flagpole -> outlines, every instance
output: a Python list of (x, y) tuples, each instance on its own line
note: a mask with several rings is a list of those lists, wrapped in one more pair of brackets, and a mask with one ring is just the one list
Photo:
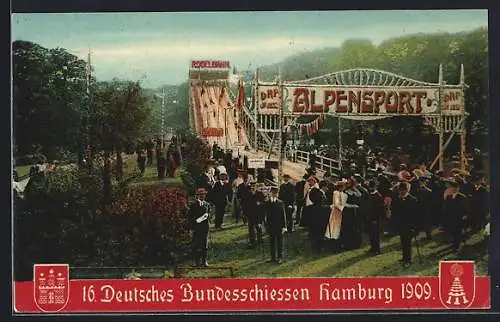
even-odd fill
[(92, 101), (91, 88), (92, 71), (91, 56), (91, 49), (88, 50), (87, 65), (87, 78), (86, 87), (88, 102), (87, 107), (86, 124), (85, 133), (85, 137), (87, 145), (86, 149), (87, 155), (88, 164), (91, 165), (92, 163), (92, 151), (91, 146), (89, 129), (90, 125), (90, 113)]

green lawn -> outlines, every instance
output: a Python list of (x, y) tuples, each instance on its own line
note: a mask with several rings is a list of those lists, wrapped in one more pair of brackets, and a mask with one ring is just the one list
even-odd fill
[[(151, 185), (160, 185), (169, 186), (182, 187), (182, 181), (179, 175), (178, 175), (173, 178), (165, 178), (161, 180), (157, 178), (157, 169), (155, 165), (151, 166), (146, 167), (144, 175), (135, 177), (128, 185), (134, 187), (134, 186)], [(124, 177), (126, 178), (135, 174), (138, 174), (137, 157), (133, 156), (124, 161)]]
[[(237, 277), (305, 277), (396, 276), (408, 275), (417, 276), (433, 276), (438, 274), (438, 260), (465, 259), (476, 261), (476, 274), (481, 275), (487, 274), (487, 270), (489, 258), (488, 251), (488, 244), (483, 242), (483, 237), (478, 233), (469, 239), (462, 255), (458, 256), (445, 251), (450, 244), (445, 242), (447, 237), (437, 231), (433, 231), (433, 241), (425, 241), (423, 232), (419, 239), (422, 261), (420, 261), (414, 244), (413, 251), (413, 264), (409, 269), (404, 269), (399, 262), (401, 255), (401, 250), (398, 237), (386, 238), (382, 240), (382, 254), (375, 256), (371, 256), (366, 253), (369, 247), (369, 243), (365, 235), (362, 249), (345, 251), (337, 254), (326, 252), (319, 254), (313, 251), (308, 240), (306, 231), (300, 230), (286, 235), (284, 243), (284, 260), (280, 265), (265, 262), (269, 257), (269, 251), (267, 247), (268, 239), (264, 239), (264, 248), (265, 254), (259, 249), (250, 249), (246, 247), (248, 234), (246, 226), (239, 224), (234, 224), (232, 218), (226, 217), (226, 230), (212, 232), (211, 237), (212, 246), (209, 251), (209, 263), (215, 266), (231, 266), (235, 268)], [(202, 275), (203, 269), (186, 274), (189, 277)], [(219, 276), (223, 276), (228, 273), (221, 271)]]
[[(269, 259), (268, 238), (264, 237), (264, 248), (247, 249), (248, 234), (246, 225), (234, 223), (234, 219), (226, 213), (225, 222), (226, 230), (216, 231), (211, 228), (209, 240), (209, 248), (208, 259), (211, 269), (203, 269), (191, 268), (192, 261), (186, 261), (183, 265), (182, 277), (188, 278), (231, 277), (247, 278), (254, 277), (359, 277), (382, 276), (438, 276), (438, 260), (476, 260), (476, 275), (487, 275), (489, 258), (488, 245), (479, 233), (474, 235), (468, 240), (462, 255), (458, 256), (446, 250), (450, 243), (446, 241), (447, 237), (435, 229), (432, 242), (425, 240), (423, 232), (419, 239), (422, 262), (418, 257), (415, 244), (413, 248), (413, 264), (409, 269), (404, 269), (399, 262), (401, 255), (401, 250), (398, 237), (382, 238), (382, 254), (375, 256), (371, 256), (366, 253), (369, 247), (367, 239), (365, 235), (362, 249), (345, 251), (337, 254), (326, 252), (319, 254), (312, 250), (305, 230), (298, 230), (291, 234), (287, 234), (284, 241), (284, 256), (283, 261), (280, 265), (265, 262)], [(121, 268), (99, 269), (95, 268), (85, 272), (80, 270), (77, 274), (79, 278), (120, 277), (130, 273), (132, 269)], [(174, 267), (136, 269), (145, 278), (154, 278), (173, 277)], [(233, 276), (229, 268), (233, 269)]]

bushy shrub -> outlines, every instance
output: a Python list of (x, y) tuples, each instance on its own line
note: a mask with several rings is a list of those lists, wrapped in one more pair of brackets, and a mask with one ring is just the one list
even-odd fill
[(166, 266), (180, 260), (189, 254), (189, 237), (187, 223), (187, 195), (183, 189), (158, 186), (146, 186), (132, 189), (116, 189), (113, 197), (115, 201), (104, 210), (102, 174), (100, 170), (59, 171), (35, 180), (27, 188), (25, 199), (15, 199), (15, 244), (15, 280), (32, 280), (32, 267), (34, 263), (67, 263), (71, 266)]
[(187, 209), (187, 195), (184, 189), (157, 186), (143, 186), (129, 191), (127, 195), (113, 203), (107, 211), (114, 228), (109, 242), (110, 251), (107, 255), (115, 255), (105, 260), (104, 265), (118, 264), (128, 266), (164, 266), (178, 261), (188, 254), (190, 241), (188, 232)]
[(188, 191), (194, 191), (194, 188), (196, 180), (203, 171), (204, 166), (205, 166), (210, 158), (211, 152), (210, 146), (205, 142), (192, 133), (184, 135), (184, 141), (182, 147), (183, 167), (184, 171), (181, 171), (181, 176), (184, 185)]
[(62, 262), (72, 264), (80, 258), (91, 258), (95, 252), (94, 244), (96, 236), (99, 232), (94, 229), (98, 226), (96, 220), (101, 211), (102, 189), (102, 177), (98, 169), (88, 169), (82, 170), (72, 169), (70, 170), (59, 170), (51, 174), (33, 177), (26, 188), (24, 199), (16, 199), (14, 207), (14, 224), (16, 279), (32, 279), (32, 263)]

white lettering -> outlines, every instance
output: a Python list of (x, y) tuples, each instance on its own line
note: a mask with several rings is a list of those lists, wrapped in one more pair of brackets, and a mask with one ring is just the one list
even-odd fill
[(115, 292), (114, 288), (110, 285), (106, 285), (108, 284), (101, 286), (101, 292), (104, 292), (104, 298), (101, 298), (101, 302), (107, 303), (111, 302), (114, 298), (115, 294)]
[(183, 296), (182, 297), (181, 302), (191, 302), (193, 298), (192, 287), (189, 283), (185, 283), (187, 284), (182, 284), (180, 287), (182, 291)]

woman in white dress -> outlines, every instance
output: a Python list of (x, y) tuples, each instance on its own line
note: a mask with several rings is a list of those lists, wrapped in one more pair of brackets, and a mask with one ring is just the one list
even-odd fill
[(329, 221), (326, 228), (325, 237), (330, 240), (336, 240), (335, 246), (341, 246), (337, 244), (339, 240), (342, 220), (342, 212), (347, 203), (347, 195), (344, 191), (346, 188), (346, 181), (340, 181), (335, 184), (335, 189), (333, 193), (333, 203), (331, 206), (332, 209), (330, 215)]

